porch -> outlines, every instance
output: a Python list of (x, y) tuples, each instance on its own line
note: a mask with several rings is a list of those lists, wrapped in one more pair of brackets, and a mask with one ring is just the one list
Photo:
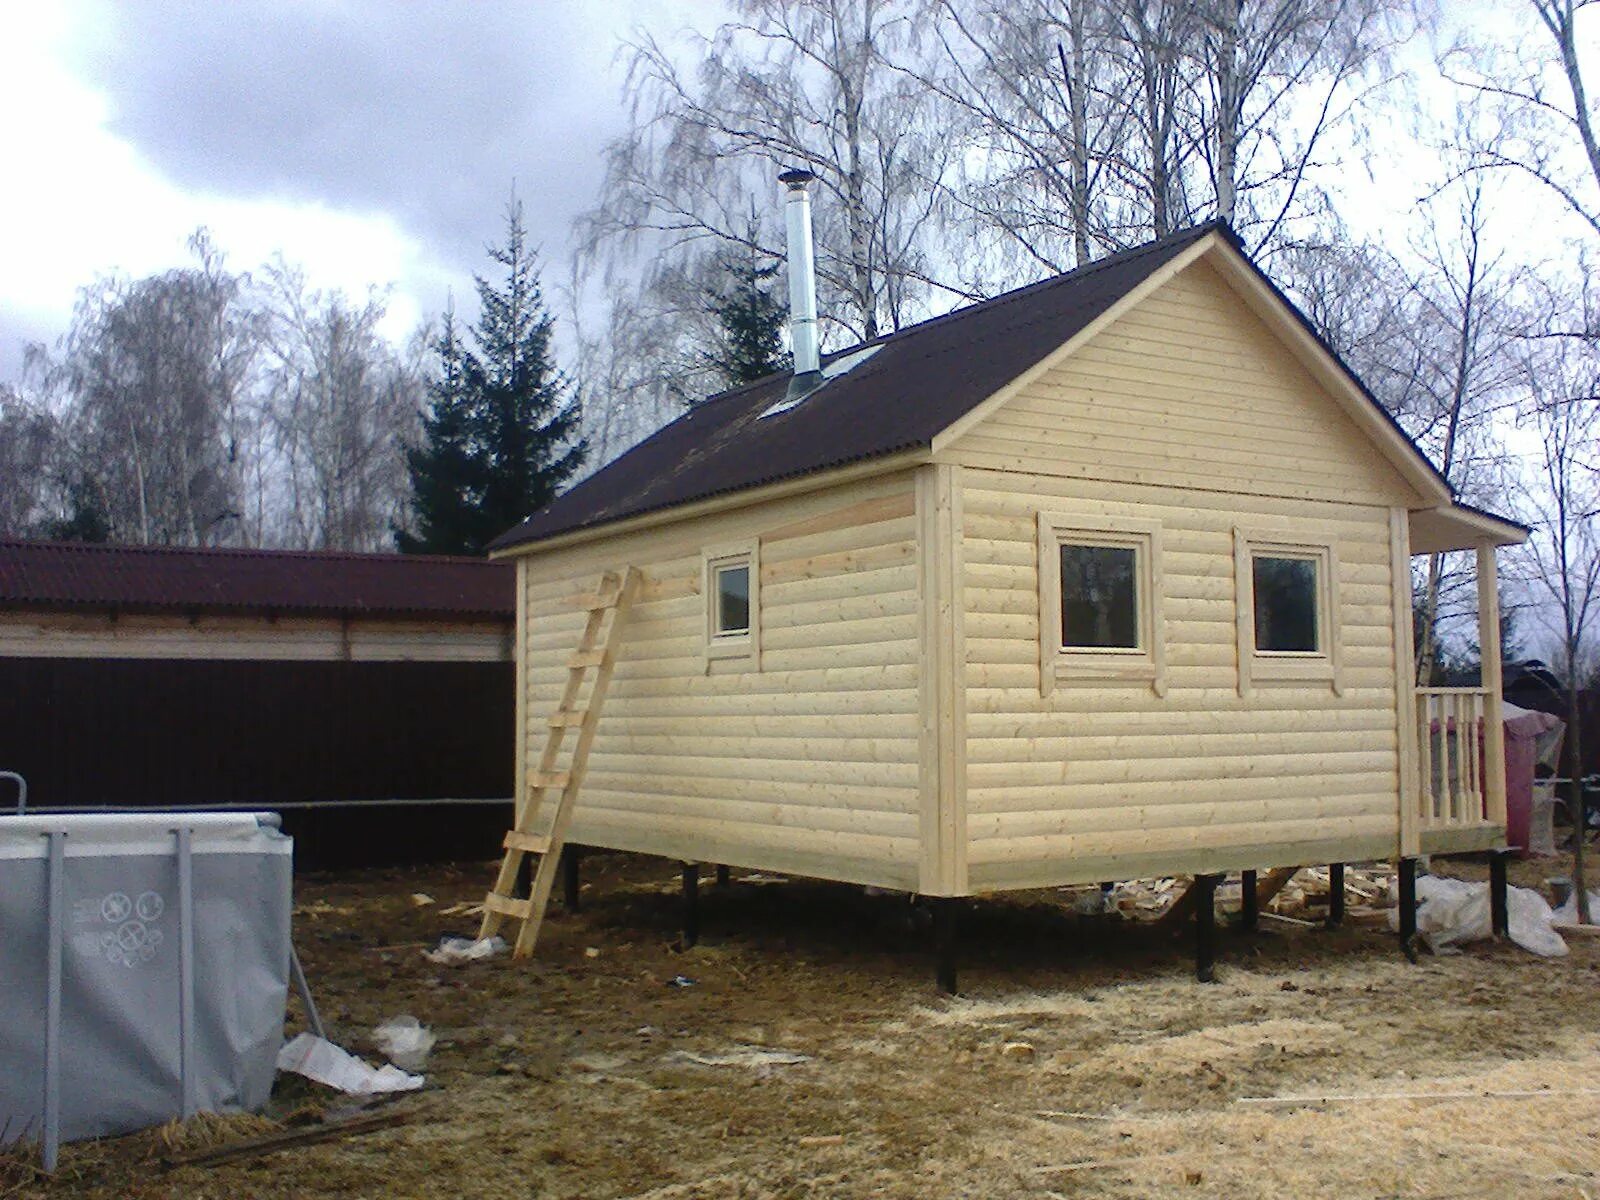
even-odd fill
[[(1526, 541), (1528, 529), (1489, 513), (1460, 504), (1409, 513), (1409, 558), (1461, 551), (1475, 554), (1478, 641), (1482, 666), (1478, 687), (1437, 687), (1416, 685), (1414, 666), (1400, 672), (1409, 685), (1401, 695), (1400, 855), (1470, 852), (1503, 846), (1506, 828), (1506, 793), (1497, 548)], [(1396, 604), (1405, 599), (1406, 611), (1396, 613), (1397, 630), (1405, 617), (1406, 634), (1410, 634), (1410, 569), (1396, 583)], [(1400, 648), (1411, 663), (1416, 661), (1410, 635)]]

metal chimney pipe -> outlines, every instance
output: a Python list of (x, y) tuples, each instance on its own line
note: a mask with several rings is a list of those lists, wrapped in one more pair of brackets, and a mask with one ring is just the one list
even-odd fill
[(812, 229), (808, 185), (815, 177), (810, 171), (797, 168), (784, 171), (778, 178), (788, 189), (786, 212), (790, 324), (795, 380), (818, 374), (820, 367)]

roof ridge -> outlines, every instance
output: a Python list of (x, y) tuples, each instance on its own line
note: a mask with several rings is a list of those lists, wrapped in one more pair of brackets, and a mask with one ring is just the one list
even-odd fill
[(157, 544), (129, 544), (102, 542), (80, 542), (46, 539), (0, 538), (0, 550), (13, 549), (42, 550), (86, 554), (147, 554), (153, 556), (183, 556), (257, 558), (272, 560), (301, 559), (312, 561), (348, 561), (388, 564), (405, 563), (421, 563), (495, 566), (488, 558), (468, 555), (410, 554), (391, 552), (254, 547), (197, 547)]

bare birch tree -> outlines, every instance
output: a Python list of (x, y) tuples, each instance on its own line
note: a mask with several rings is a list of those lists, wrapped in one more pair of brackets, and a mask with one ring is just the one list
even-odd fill
[(937, 0), (928, 7), (928, 29), (934, 53), (905, 57), (894, 66), (936, 95), (951, 121), (950, 132), (965, 148), (946, 178), (929, 182), (944, 188), (950, 201), (942, 228), (975, 247), (979, 259), (961, 275), (965, 287), (981, 290), (1015, 282), (1021, 273), (1060, 272), (1121, 244), (1110, 228), (1108, 177), (1128, 120), (1115, 77), (1116, 6), (1101, 0)]
[(404, 526), (408, 484), (404, 455), (405, 440), (414, 436), (423, 393), (419, 367), (398, 355), (376, 332), (385, 310), (376, 296), (357, 306), (340, 294), (312, 291), (300, 273), (280, 262), (268, 270), (270, 327), (264, 418), (276, 457), (278, 523), (273, 540), (301, 548), (377, 551), (389, 548), (393, 528)]
[[(1493, 502), (1505, 465), (1500, 433), (1494, 426), (1495, 411), (1506, 407), (1520, 379), (1514, 299), (1520, 273), (1488, 239), (1488, 207), (1481, 181), (1472, 180), (1460, 190), (1455, 213), (1428, 220), (1412, 248), (1417, 267), (1411, 319), (1401, 327), (1398, 345), (1414, 371), (1401, 417), (1455, 491), (1484, 503)], [(1433, 679), (1441, 617), (1473, 602), (1472, 570), (1460, 564), (1454, 570), (1446, 555), (1429, 555), (1421, 586), (1417, 676), (1425, 684)], [(1435, 208), (1450, 197), (1438, 197)]]
[(1195, 0), (1202, 28), (1197, 47), (1194, 136), (1208, 173), (1216, 214), (1250, 233), (1250, 241), (1258, 250), (1275, 246), (1286, 223), (1306, 207), (1315, 208), (1315, 172), (1332, 134), (1367, 97), (1368, 88), (1380, 82), (1389, 52), (1412, 35), (1422, 6), (1403, 0)]
[(43, 407), (17, 387), (0, 383), (0, 480), (6, 481), (0, 488), (0, 537), (34, 536), (42, 532), (50, 517), (51, 505), (50, 467), (58, 437), (55, 421)]
[[(940, 177), (952, 151), (947, 134), (930, 115), (930, 96), (888, 65), (889, 57), (914, 43), (916, 28), (907, 4), (890, 0), (736, 0), (736, 18), (708, 37), (695, 35), (680, 56), (647, 35), (626, 48), (632, 59), (626, 91), (633, 119), (629, 132), (608, 148), (601, 202), (579, 222), (582, 253), (615, 269), (639, 253), (664, 263), (683, 263), (731, 245), (782, 258), (783, 242), (774, 176), (783, 167), (806, 167), (819, 177), (815, 213), (818, 275), (825, 319), (854, 338), (870, 339), (923, 313), (927, 296), (941, 287), (927, 253), (938, 192), (928, 182)], [(752, 235), (746, 220), (752, 197), (773, 199), (765, 219)]]
[(82, 291), (56, 377), (73, 396), (64, 428), (77, 468), (96, 491), (113, 535), (124, 541), (204, 545), (226, 540), (238, 516), (235, 421), (255, 350), (241, 277), (229, 273), (202, 230), (191, 242), (200, 264), (135, 281), (109, 277)]
[(1535, 15), (1540, 38), (1519, 38), (1514, 45), (1498, 46), (1473, 37), (1456, 42), (1441, 59), (1442, 73), (1466, 92), (1474, 106), (1488, 118), (1482, 126), (1489, 131), (1475, 147), (1462, 172), (1509, 172), (1534, 181), (1595, 236), (1600, 236), (1600, 152), (1578, 44), (1577, 15), (1600, 0), (1523, 0), (1522, 11)]
[(1581, 779), (1585, 762), (1580, 702), (1581, 690), (1595, 681), (1600, 635), (1600, 536), (1596, 523), (1600, 515), (1600, 356), (1592, 344), (1565, 337), (1534, 342), (1524, 361), (1530, 403), (1522, 423), (1537, 436), (1537, 450), (1522, 496), (1521, 514), (1533, 527), (1533, 534), (1520, 557), (1521, 579), (1553, 666), (1565, 690), (1567, 775), (1571, 782), (1569, 810), (1574, 816), (1574, 881), (1582, 923), (1591, 922), (1584, 876), (1584, 791)]

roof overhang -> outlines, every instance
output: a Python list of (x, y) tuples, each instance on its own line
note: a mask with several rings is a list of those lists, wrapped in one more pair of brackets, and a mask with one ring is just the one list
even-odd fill
[(1501, 516), (1461, 504), (1448, 504), (1429, 509), (1412, 510), (1409, 515), (1410, 546), (1412, 555), (1431, 554), (1474, 549), (1482, 545), (1501, 546), (1517, 545), (1526, 542), (1531, 532), (1529, 528)]
[(618, 520), (601, 522), (535, 541), (519, 543), (489, 551), (490, 560), (511, 560), (614, 536), (655, 528), (682, 521), (831, 487), (839, 484), (896, 472), (930, 461), (931, 456), (926, 446), (911, 450), (858, 461), (827, 470), (715, 495), (701, 500), (654, 510)]

